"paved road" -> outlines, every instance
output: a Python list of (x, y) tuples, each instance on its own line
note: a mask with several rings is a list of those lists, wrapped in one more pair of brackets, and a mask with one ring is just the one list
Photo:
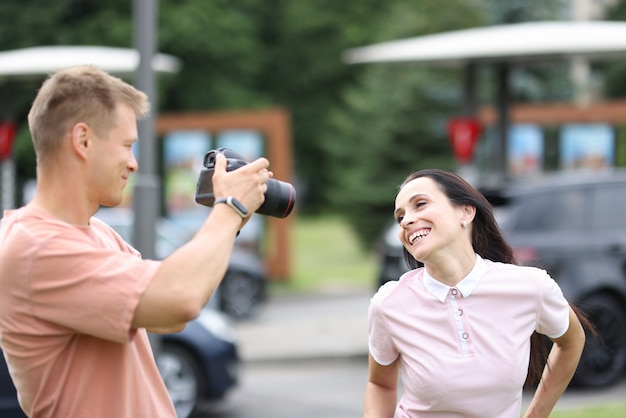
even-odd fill
[(342, 361), (334, 362), (288, 363), (284, 365), (260, 366), (248, 366), (244, 371), (244, 379), (239, 388), (228, 396), (226, 400), (218, 404), (206, 406), (195, 418), (339, 418), (360, 417), (363, 393), (366, 379), (367, 368), (363, 361)]
[[(346, 361), (287, 362), (283, 364), (261, 365), (249, 365), (244, 369), (242, 384), (221, 403), (206, 406), (194, 418), (354, 418), (361, 417), (363, 394), (367, 373), (366, 361), (354, 359)], [(620, 402), (624, 402), (626, 391), (626, 378), (621, 384), (602, 391), (568, 391), (558, 403), (557, 410), (574, 410), (578, 408)], [(528, 404), (529, 396), (525, 395), (524, 404)]]

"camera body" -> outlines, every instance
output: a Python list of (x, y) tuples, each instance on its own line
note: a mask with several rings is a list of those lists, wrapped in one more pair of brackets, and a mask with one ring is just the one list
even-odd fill
[[(206, 206), (212, 207), (215, 201), (215, 197), (213, 191), (212, 179), (215, 166), (215, 161), (217, 153), (223, 154), (227, 160), (227, 171), (233, 171), (247, 164), (244, 158), (229, 148), (217, 148), (219, 149), (209, 151), (205, 155), (203, 163), (203, 167), (200, 172), (197, 184), (195, 200), (199, 204)], [(284, 218), (288, 216), (291, 212), (295, 203), (296, 194), (295, 189), (291, 184), (271, 178), (267, 182), (267, 190), (265, 193), (265, 201), (256, 212), (262, 215)]]

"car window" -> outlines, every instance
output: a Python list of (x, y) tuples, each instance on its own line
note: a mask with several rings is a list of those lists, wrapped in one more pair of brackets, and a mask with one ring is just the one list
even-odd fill
[(593, 228), (598, 229), (626, 228), (626, 218), (624, 215), (624, 209), (626, 206), (626, 184), (612, 185), (599, 188), (595, 191), (595, 195), (592, 203), (593, 223)]
[(497, 223), (503, 230), (507, 230), (511, 222), (511, 215), (512, 209), (508, 206), (506, 207), (502, 206), (497, 207), (493, 207), (493, 213)]
[(516, 209), (514, 213), (514, 218), (509, 220), (511, 230), (519, 232), (573, 231), (580, 230), (584, 227), (584, 215), (587, 202), (582, 189), (551, 191), (547, 193), (528, 194), (523, 196), (519, 196), (515, 201)]

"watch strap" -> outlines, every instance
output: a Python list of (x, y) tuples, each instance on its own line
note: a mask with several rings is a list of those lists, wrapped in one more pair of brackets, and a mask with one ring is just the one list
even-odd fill
[(228, 196), (228, 197), (216, 199), (214, 204), (226, 204), (231, 208), (244, 219), (247, 217), (249, 212), (245, 206), (233, 196)]

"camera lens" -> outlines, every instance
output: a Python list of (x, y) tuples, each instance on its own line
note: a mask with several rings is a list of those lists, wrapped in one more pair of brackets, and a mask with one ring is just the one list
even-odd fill
[(284, 218), (288, 216), (291, 212), (295, 203), (296, 194), (295, 189), (291, 184), (281, 181), (273, 179), (269, 179), (267, 182), (267, 190), (265, 194), (265, 201), (256, 212), (263, 215)]

